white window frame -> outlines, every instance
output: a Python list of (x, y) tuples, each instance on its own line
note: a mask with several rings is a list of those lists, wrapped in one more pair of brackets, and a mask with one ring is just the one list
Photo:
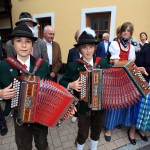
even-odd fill
[[(50, 13), (37, 14), (33, 14), (33, 18), (36, 23), (37, 21), (37, 19), (40, 18), (50, 17), (51, 19), (51, 24), (54, 28), (54, 13), (52, 12)], [(34, 36), (38, 37), (38, 26), (35, 26), (34, 28), (35, 32)]]
[(111, 6), (107, 7), (103, 7), (95, 8), (90, 8), (82, 9), (81, 24), (81, 28), (85, 28), (86, 26), (86, 16), (87, 14), (104, 13), (109, 12), (111, 13), (110, 26), (110, 36), (109, 40), (112, 41), (114, 38), (115, 27), (116, 17), (116, 6)]

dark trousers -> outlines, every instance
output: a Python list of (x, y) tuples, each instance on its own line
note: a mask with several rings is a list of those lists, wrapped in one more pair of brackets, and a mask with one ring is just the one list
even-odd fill
[[(50, 79), (56, 83), (57, 83), (57, 77), (59, 76), (56, 76), (53, 78)], [(52, 65), (49, 65), (49, 67), (50, 73), (52, 69)]]
[(20, 126), (16, 123), (16, 117), (14, 117), (15, 130), (15, 134), (16, 144), (17, 144), (18, 150), (32, 150), (32, 141), (34, 136), (35, 147), (39, 150), (47, 150), (48, 148), (47, 136), (48, 132), (48, 127), (41, 125), (37, 123), (29, 124), (24, 124)]
[(102, 112), (100, 111), (91, 111), (91, 115), (90, 116), (80, 115), (79, 113), (78, 120), (78, 128), (77, 143), (81, 144), (81, 145), (85, 143), (85, 142), (88, 137), (89, 133), (89, 128), (91, 131), (91, 133), (90, 138), (95, 141), (99, 140), (100, 135), (102, 126)]
[(5, 116), (3, 111), (0, 105), (0, 126), (1, 126), (6, 123)]
[(57, 82), (57, 77), (56, 75), (53, 79), (52, 77), (52, 82), (53, 80), (56, 84)]

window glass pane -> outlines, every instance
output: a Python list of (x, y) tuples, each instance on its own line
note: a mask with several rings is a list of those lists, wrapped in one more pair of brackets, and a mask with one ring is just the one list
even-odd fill
[(1, 5), (0, 6), (0, 11), (5, 11), (6, 10), (4, 6), (4, 2), (5, 4), (4, 0), (0, 0)]
[(107, 33), (105, 32), (109, 33), (110, 25), (110, 19), (111, 13), (96, 13), (94, 14), (88, 14), (87, 17), (87, 21), (86, 23), (87, 27), (91, 27), (94, 31), (95, 29), (96, 35), (97, 40), (101, 40), (102, 38), (103, 33)]
[(98, 17), (91, 17), (91, 28), (94, 30), (98, 30)]
[(107, 30), (108, 28), (108, 17), (107, 17), (103, 16), (105, 17), (100, 17), (99, 22), (99, 24), (100, 26), (99, 25), (100, 29), (98, 30)]

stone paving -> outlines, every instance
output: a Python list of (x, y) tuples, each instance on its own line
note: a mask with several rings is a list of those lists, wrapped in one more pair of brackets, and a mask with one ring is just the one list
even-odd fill
[[(71, 123), (71, 122), (70, 118), (62, 123), (62, 126), (58, 128), (49, 128), (48, 141), (50, 149), (51, 150), (76, 150), (74, 143), (77, 133), (77, 123)], [(106, 142), (104, 138), (104, 131), (103, 129), (100, 137), (100, 141), (97, 150), (112, 150), (116, 149), (121, 150), (135, 150), (150, 144), (150, 133), (148, 132), (146, 132), (147, 136), (148, 136), (149, 140), (148, 142), (141, 141), (138, 135), (136, 135), (136, 139), (138, 139), (136, 146), (130, 144), (130, 143), (127, 137), (127, 128), (122, 127), (121, 129), (114, 129), (112, 132), (112, 138), (111, 142)], [(10, 117), (7, 118), (8, 131), (7, 135), (3, 136), (0, 136), (0, 150), (17, 150), (17, 147), (15, 141), (15, 137), (14, 139), (15, 133), (12, 118)], [(89, 150), (89, 147), (90, 139), (88, 139), (85, 144), (84, 150)], [(37, 150), (36, 149), (34, 146), (34, 141), (33, 143), (33, 150)], [(150, 148), (149, 146), (148, 146), (147, 147), (149, 150)]]

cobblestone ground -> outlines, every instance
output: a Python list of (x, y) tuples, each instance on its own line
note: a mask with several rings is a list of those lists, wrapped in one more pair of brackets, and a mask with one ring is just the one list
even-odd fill
[[(70, 118), (62, 123), (62, 126), (58, 128), (49, 128), (48, 140), (49, 144), (50, 150), (76, 150), (74, 143), (76, 137), (77, 131), (77, 123), (71, 123), (71, 122)], [(98, 145), (98, 150), (111, 150), (115, 149), (122, 150), (135, 150), (147, 145), (150, 145), (150, 137), (148, 142), (141, 141), (138, 135), (136, 135), (136, 139), (138, 139), (137, 144), (134, 146), (130, 144), (128, 139), (127, 136), (127, 128), (122, 127), (121, 129), (114, 129), (112, 132), (112, 138), (111, 142), (106, 142), (104, 138), (104, 133), (103, 129), (100, 137), (100, 141)], [(10, 117), (8, 118), (7, 119), (8, 131), (7, 135), (3, 136), (0, 136), (0, 150), (17, 150), (17, 147), (15, 141), (15, 137), (14, 139), (15, 134), (13, 122), (11, 117)], [(84, 150), (88, 150), (89, 149), (90, 139), (88, 139), (85, 144)], [(143, 149), (144, 150), (150, 150), (150, 147), (148, 146)], [(147, 136), (150, 136), (150, 133), (148, 132), (147, 131)], [(33, 144), (33, 150), (35, 150), (34, 143)]]

